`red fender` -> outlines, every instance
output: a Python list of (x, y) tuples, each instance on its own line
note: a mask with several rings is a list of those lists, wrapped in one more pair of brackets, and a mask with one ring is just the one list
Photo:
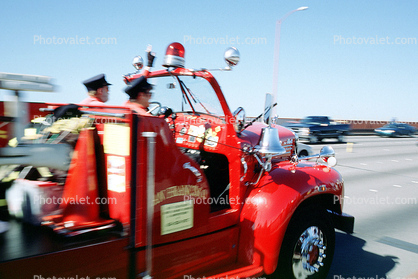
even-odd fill
[(342, 177), (336, 170), (323, 165), (318, 165), (312, 162), (301, 163), (296, 167), (288, 163), (284, 163), (276, 164), (269, 173), (265, 173), (258, 184), (252, 189), (246, 200), (240, 217), (241, 227), (240, 250), (239, 256), (241, 261), (264, 266), (264, 271), (268, 274), (272, 273), (276, 268), (279, 256), (281, 245), (288, 225), (291, 218), (298, 207), (302, 202), (312, 197), (320, 195), (329, 194), (338, 196), (343, 195), (343, 181)]

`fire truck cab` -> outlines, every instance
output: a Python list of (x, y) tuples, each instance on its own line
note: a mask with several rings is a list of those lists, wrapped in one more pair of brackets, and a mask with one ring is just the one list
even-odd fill
[[(125, 75), (127, 85), (144, 75), (153, 86), (155, 100), (148, 116), (140, 115), (125, 107), (75, 106), (59, 106), (55, 104), (45, 104), (45, 111), (56, 112), (58, 107), (67, 107), (70, 111), (65, 117), (71, 127), (52, 129), (57, 119), (36, 131), (42, 136), (24, 143), (34, 148), (53, 143), (59, 137), (74, 134), (76, 141), (56, 143), (70, 146), (68, 157), (62, 158), (68, 166), (58, 211), (40, 217), (38, 225), (28, 225), (14, 219), (10, 221), (10, 230), (2, 234), (0, 266), (0, 278), (27, 278), (61, 276), (132, 278), (248, 278), (266, 275), (276, 278), (325, 278), (331, 265), (335, 243), (334, 228), (353, 233), (354, 217), (343, 214), (340, 196), (344, 195), (343, 177), (332, 166), (336, 163), (332, 148), (324, 148), (320, 154), (302, 158), (296, 155), (297, 138), (292, 131), (272, 123), (269, 113), (273, 105), (268, 101), (264, 114), (266, 122), (245, 122), (245, 110), (241, 108), (232, 113), (217, 82), (208, 69), (194, 70), (184, 68), (184, 47), (177, 42), (168, 46), (164, 62), (165, 69), (150, 72)], [(230, 48), (225, 55), (229, 69), (239, 62), (239, 51)], [(7, 147), (0, 152), (0, 160), (13, 152)], [(140, 69), (142, 61), (136, 57), (135, 66)]]

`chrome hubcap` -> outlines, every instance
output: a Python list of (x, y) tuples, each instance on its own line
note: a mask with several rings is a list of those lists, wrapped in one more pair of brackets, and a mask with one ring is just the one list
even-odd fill
[(292, 261), (292, 267), (295, 278), (299, 279), (303, 279), (318, 272), (324, 264), (323, 262), (326, 257), (326, 241), (322, 232), (319, 228), (315, 226), (311, 226), (304, 231), (299, 238), (295, 246)]

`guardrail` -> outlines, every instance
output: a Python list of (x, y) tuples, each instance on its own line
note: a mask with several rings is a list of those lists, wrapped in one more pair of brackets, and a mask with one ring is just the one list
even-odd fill
[[(369, 120), (360, 120), (340, 119), (336, 119), (333, 121), (343, 124), (350, 124), (352, 134), (353, 133), (366, 134), (374, 132), (374, 129), (381, 127), (392, 122), (405, 123), (410, 125), (418, 129), (418, 121), (414, 122), (393, 121)], [(298, 122), (303, 118), (277, 118), (276, 124), (281, 125), (286, 125), (286, 123), (293, 123)], [(247, 121), (251, 121), (255, 117), (247, 117)]]

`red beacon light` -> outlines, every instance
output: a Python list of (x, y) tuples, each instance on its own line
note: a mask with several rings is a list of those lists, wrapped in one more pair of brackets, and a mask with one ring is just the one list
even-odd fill
[(164, 56), (164, 61), (163, 66), (166, 67), (179, 67), (184, 68), (185, 60), (185, 50), (182, 44), (178, 43), (179, 42), (175, 42), (170, 44), (167, 48), (165, 58)]

